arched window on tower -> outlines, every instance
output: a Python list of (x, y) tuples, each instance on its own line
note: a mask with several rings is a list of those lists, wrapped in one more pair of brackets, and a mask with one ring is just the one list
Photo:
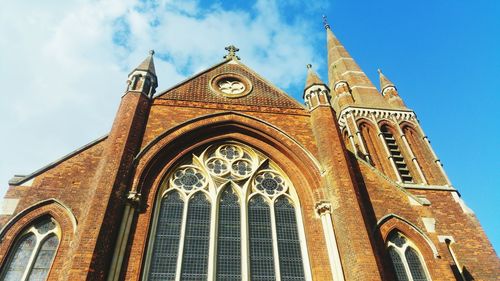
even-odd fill
[(303, 230), (298, 199), (291, 182), (276, 164), (259, 152), (239, 143), (229, 142), (211, 146), (199, 153), (195, 153), (167, 174), (161, 185), (160, 192), (156, 207), (144, 275), (146, 280), (208, 280), (210, 275), (217, 280), (306, 280), (306, 276), (310, 276)]
[(407, 183), (413, 183), (413, 178), (411, 174), (405, 159), (402, 153), (398, 143), (395, 137), (393, 132), (389, 126), (384, 124), (380, 129), (390, 154), (393, 160), (397, 170), (401, 178), (402, 182)]
[(11, 281), (39, 280), (41, 281), (46, 280), (49, 272), (57, 249), (60, 241), (61, 231), (57, 223), (51, 217), (47, 216), (38, 220), (23, 231), (16, 240), (7, 257), (6, 262), (0, 275), (0, 280)]
[(405, 135), (408, 142), (409, 146), (419, 163), (421, 167), (422, 171), (428, 182), (430, 184), (442, 185), (447, 183), (446, 180), (439, 171), (433, 154), (430, 150), (427, 142), (420, 133), (415, 130), (415, 128), (408, 124), (404, 124), (402, 127), (402, 130)]
[(387, 248), (396, 274), (397, 281), (426, 281), (430, 280), (424, 263), (422, 257), (418, 251), (416, 246), (408, 239), (404, 235), (397, 231), (395, 231), (390, 234), (387, 244)]
[(371, 164), (381, 170), (382, 172), (387, 173), (384, 168), (383, 162), (385, 158), (381, 155), (379, 147), (380, 147), (380, 140), (377, 136), (376, 128), (370, 124), (365, 121), (361, 121), (358, 126), (361, 136), (363, 142), (371, 161)]

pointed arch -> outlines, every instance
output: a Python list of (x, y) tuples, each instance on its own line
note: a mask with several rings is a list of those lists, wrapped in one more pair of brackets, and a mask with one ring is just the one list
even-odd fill
[[(181, 124), (163, 133), (144, 147), (142, 151), (135, 159), (134, 176), (132, 184), (132, 190), (142, 195), (144, 212), (137, 215), (137, 224), (151, 232), (156, 218), (158, 197), (162, 193), (164, 181), (178, 164), (188, 159), (191, 154), (201, 152), (209, 146), (222, 143), (236, 143), (253, 148), (258, 148), (259, 152), (266, 156), (280, 168), (280, 173), (287, 175), (297, 194), (295, 203), (312, 207), (319, 198), (325, 198), (325, 192), (321, 182), (323, 172), (318, 162), (307, 149), (279, 128), (257, 118), (234, 112), (224, 112), (195, 118)], [(150, 260), (149, 256), (148, 239), (152, 239), (147, 232), (135, 232), (133, 223), (131, 235), (133, 236), (131, 249), (123, 254), (131, 256), (126, 263), (141, 270), (137, 271), (128, 271), (124, 274), (134, 276), (143, 275)], [(321, 225), (315, 221), (313, 208), (299, 214), (298, 220), (301, 227), (306, 223), (311, 226), (300, 231), (303, 248), (305, 268), (311, 268), (306, 243), (309, 243), (314, 232), (321, 231)], [(216, 261), (217, 248), (213, 246), (211, 254), (215, 264), (211, 264), (212, 268), (217, 266)], [(252, 193), (239, 192), (240, 198), (248, 198)], [(242, 233), (247, 231), (246, 226), (247, 222), (242, 218)], [(322, 242), (313, 251), (318, 251), (326, 246)], [(242, 271), (248, 272), (248, 264), (242, 264)], [(242, 205), (242, 210), (247, 210), (247, 205)], [(217, 213), (212, 213), (212, 217), (216, 219)], [(216, 205), (218, 201), (214, 199), (212, 203)], [(316, 263), (320, 262), (321, 258), (316, 258)], [(214, 225), (213, 232), (218, 231)], [(122, 268), (131, 268), (129, 265)], [(310, 269), (306, 274), (310, 275)], [(249, 203), (244, 200), (243, 204)]]
[(401, 129), (407, 140), (410, 148), (417, 159), (421, 167), (423, 173), (427, 180), (429, 184), (442, 185), (446, 184), (446, 180), (442, 176), (440, 172), (437, 168), (437, 165), (428, 145), (421, 134), (417, 130), (414, 125), (408, 122), (404, 122), (400, 124)]
[(300, 187), (300, 196), (306, 198), (312, 202), (324, 199), (324, 190), (317, 190), (321, 185), (320, 181), (322, 170), (318, 160), (296, 140), (277, 127), (261, 120), (244, 114), (232, 112), (224, 112), (195, 118), (177, 126), (161, 134), (142, 149), (134, 161), (135, 173), (140, 176), (135, 177), (131, 189), (138, 192), (147, 198), (157, 191), (151, 189), (159, 186), (161, 179), (161, 174), (165, 174), (176, 162), (192, 151), (205, 147), (211, 143), (234, 140), (253, 147), (257, 147), (275, 162), (284, 169), (285, 174), (289, 175), (295, 186)]
[[(36, 203), (22, 210), (7, 223), (0, 232), (0, 238), (2, 243), (0, 243), (0, 264), (3, 269), (8, 260), (8, 254), (17, 249), (18, 242), (27, 232), (27, 228), (32, 228), (34, 224), (44, 218), (49, 218), (57, 224), (58, 229), (58, 249), (53, 259), (52, 266), (52, 270), (48, 273), (50, 279), (50, 272), (56, 271), (64, 274), (64, 263), (68, 260), (66, 255), (69, 255), (69, 245), (72, 240), (77, 227), (77, 221), (70, 209), (61, 202), (55, 199), (47, 199)], [(48, 237), (39, 243), (40, 247), (44, 247), (46, 240), (52, 237)], [(47, 246), (43, 249), (36, 249), (51, 252), (53, 249)], [(31, 266), (29, 263), (27, 266)]]
[(369, 120), (362, 118), (357, 121), (357, 125), (360, 131), (362, 140), (364, 143), (371, 160), (373, 166), (377, 168), (387, 175), (392, 175), (390, 163), (388, 163), (389, 160), (385, 155), (380, 139), (377, 134), (378, 134), (377, 130), (374, 124)]
[(436, 258), (440, 256), (435, 245), (429, 237), (417, 226), (410, 221), (398, 215), (394, 214), (388, 214), (383, 217), (377, 222), (377, 228), (380, 232), (384, 241), (386, 241), (389, 235), (392, 231), (396, 229), (401, 232), (408, 237), (418, 245), (421, 250), (425, 252), (426, 257), (432, 257)]
[(418, 174), (416, 171), (409, 153), (405, 148), (404, 144), (401, 140), (401, 136), (399, 132), (395, 129), (395, 125), (393, 123), (386, 120), (381, 120), (378, 124), (386, 146), (401, 180), (404, 183), (414, 183), (415, 179), (413, 178)]
[[(143, 275), (153, 280), (164, 278), (180, 278), (184, 280), (206, 280), (209, 276), (216, 276), (217, 280), (245, 279), (249, 276), (280, 279), (280, 271), (284, 280), (305, 280), (305, 275), (310, 276), (310, 267), (308, 261), (298, 197), (293, 184), (279, 166), (260, 151), (236, 141), (222, 141), (193, 151), (177, 161), (171, 168), (162, 175), (158, 191), (161, 196), (155, 203), (154, 218)], [(183, 193), (186, 201), (177, 200), (179, 206), (184, 206), (181, 222), (175, 224), (177, 231), (172, 231), (174, 224), (168, 221), (174, 214), (164, 223), (162, 219), (167, 208), (163, 204), (172, 194)], [(177, 254), (175, 267), (161, 266), (164, 261), (161, 251), (172, 247)], [(161, 243), (161, 231), (169, 233), (175, 232), (175, 243)], [(294, 262), (292, 269), (287, 265)]]
[(432, 272), (436, 272), (434, 259), (440, 257), (435, 245), (429, 237), (417, 226), (408, 220), (395, 214), (389, 214), (378, 220), (377, 227), (386, 245), (388, 254), (391, 259), (397, 280), (402, 280), (423, 281), (430, 280), (430, 276)]

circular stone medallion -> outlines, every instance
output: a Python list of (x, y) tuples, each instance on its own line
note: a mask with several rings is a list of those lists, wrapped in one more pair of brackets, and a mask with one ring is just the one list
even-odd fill
[(224, 73), (213, 77), (210, 83), (210, 88), (217, 93), (229, 98), (235, 98), (242, 97), (250, 93), (252, 89), (252, 85), (249, 80), (245, 77), (241, 75), (234, 73)]

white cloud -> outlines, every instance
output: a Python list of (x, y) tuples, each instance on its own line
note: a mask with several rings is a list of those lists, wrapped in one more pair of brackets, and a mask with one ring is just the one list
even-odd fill
[(194, 1), (141, 1), (137, 0), (69, 1), (12, 1), (3, 3), (0, 12), (0, 63), (0, 82), (3, 92), (0, 96), (0, 109), (2, 113), (0, 128), (2, 135), (0, 142), (2, 160), (0, 164), (0, 196), (6, 190), (8, 179), (15, 173), (29, 173), (82, 145), (104, 134), (109, 130), (123, 90), (128, 72), (146, 56), (148, 50), (153, 48), (157, 51), (156, 66), (160, 87), (160, 91), (201, 70), (220, 61), (225, 52), (223, 47), (232, 43), (241, 48), (242, 61), (273, 82), (284, 88), (302, 87), (304, 78), (304, 64), (315, 61), (313, 44), (322, 30), (312, 31), (303, 18), (296, 18), (288, 23), (276, 1), (260, 0), (248, 11), (237, 9), (224, 9), (220, 1), (210, 4)]

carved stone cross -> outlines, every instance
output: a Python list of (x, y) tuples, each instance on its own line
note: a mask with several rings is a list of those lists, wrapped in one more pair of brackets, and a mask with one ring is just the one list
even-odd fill
[(229, 51), (227, 52), (229, 53), (222, 58), (226, 59), (231, 58), (231, 59), (235, 59), (239, 60), (240, 59), (236, 54), (239, 50), (238, 48), (233, 45), (231, 45), (226, 47), (225, 46), (225, 50)]

